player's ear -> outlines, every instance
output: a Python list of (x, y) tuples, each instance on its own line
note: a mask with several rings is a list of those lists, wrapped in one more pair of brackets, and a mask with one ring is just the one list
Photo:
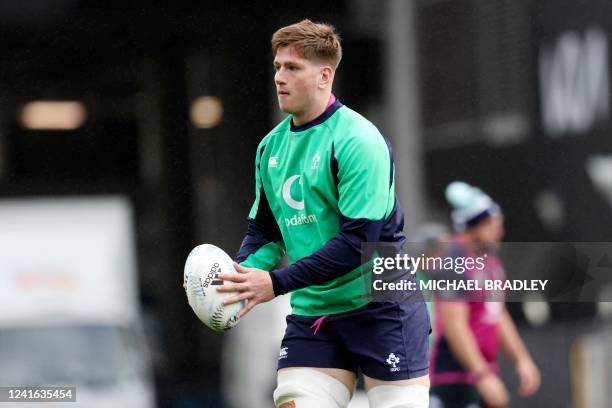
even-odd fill
[(319, 82), (319, 86), (320, 88), (324, 88), (328, 86), (332, 82), (334, 77), (334, 73), (333, 69), (329, 66), (323, 66), (321, 68)]

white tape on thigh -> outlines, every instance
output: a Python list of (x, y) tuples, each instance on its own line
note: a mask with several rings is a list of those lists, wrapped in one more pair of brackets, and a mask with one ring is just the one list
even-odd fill
[(413, 384), (409, 385), (381, 385), (374, 387), (367, 392), (370, 408), (428, 408), (429, 404), (429, 390), (426, 386), (418, 384)]
[(278, 385), (274, 392), (274, 399), (276, 407), (289, 408), (346, 408), (350, 400), (350, 393), (347, 387), (340, 381), (326, 374), (314, 369), (304, 368), (297, 368), (293, 369), (282, 370), (278, 372)]

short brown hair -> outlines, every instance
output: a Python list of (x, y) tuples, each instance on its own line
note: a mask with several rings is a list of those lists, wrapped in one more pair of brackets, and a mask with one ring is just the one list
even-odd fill
[(272, 51), (275, 56), (277, 51), (281, 47), (293, 46), (296, 51), (302, 58), (311, 59), (317, 59), (329, 63), (336, 69), (342, 57), (342, 49), (340, 41), (340, 37), (334, 26), (326, 23), (314, 23), (307, 18), (297, 23), (281, 28), (274, 33), (271, 41)]

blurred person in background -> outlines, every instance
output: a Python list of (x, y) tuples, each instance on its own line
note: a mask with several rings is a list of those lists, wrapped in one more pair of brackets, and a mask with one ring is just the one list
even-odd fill
[[(249, 300), (239, 317), (243, 316), (258, 304), (291, 292), (292, 314), (287, 316), (287, 326), (278, 357), (277, 387), (273, 394), (278, 408), (342, 408), (348, 405), (355, 387), (357, 370), (362, 370), (369, 404), (372, 408), (401, 407), (424, 408), (428, 406), (428, 337), (430, 323), (424, 302), (373, 302), (363, 293), (366, 279), (361, 270), (364, 243), (384, 241), (401, 247), (405, 239), (403, 232), (403, 212), (395, 194), (394, 168), (390, 148), (376, 127), (361, 115), (345, 106), (332, 93), (332, 84), (342, 53), (339, 37), (333, 26), (304, 20), (276, 31), (272, 39), (276, 87), (280, 109), (290, 114), (264, 138), (257, 149), (255, 165), (256, 181), (255, 201), (250, 213), (247, 233), (236, 258), (238, 274), (219, 274), (220, 279), (233, 282), (219, 286), (218, 291), (239, 292), (226, 299), (226, 303)], [(273, 269), (285, 252), (289, 255), (290, 266)]]
[[(528, 396), (536, 392), (540, 385), (540, 373), (521, 339), (503, 300), (503, 295), (498, 292), (439, 290), (435, 295), (436, 328), (431, 358), (431, 408), (453, 408), (506, 407), (509, 402), (508, 392), (498, 373), (497, 357), (500, 346), (514, 364), (519, 380), (519, 395)], [(446, 198), (453, 208), (452, 215), (453, 225), (456, 232), (443, 257), (468, 257), (484, 259), (484, 270), (468, 269), (462, 274), (452, 271), (435, 271), (435, 279), (505, 279), (505, 273), (502, 265), (495, 253), (504, 235), (504, 217), (499, 206), (489, 196), (479, 189), (463, 182), (453, 182), (446, 188)]]

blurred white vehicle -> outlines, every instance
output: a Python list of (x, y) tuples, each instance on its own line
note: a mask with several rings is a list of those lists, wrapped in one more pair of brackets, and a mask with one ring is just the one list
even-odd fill
[(119, 197), (100, 197), (96, 198), (26, 199), (0, 201), (0, 362), (0, 386), (75, 386), (77, 402), (65, 403), (71, 407), (153, 407), (155, 400), (149, 349), (145, 343), (137, 293), (137, 274), (132, 213), (129, 201)]

